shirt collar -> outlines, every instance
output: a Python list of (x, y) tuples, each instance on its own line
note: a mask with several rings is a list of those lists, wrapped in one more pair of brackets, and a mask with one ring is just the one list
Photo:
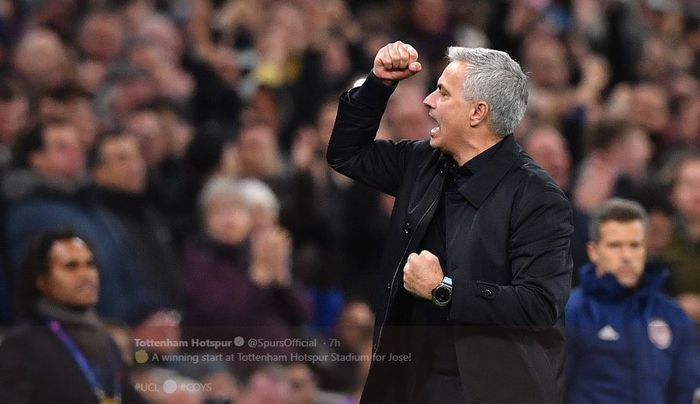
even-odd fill
[[(481, 153), (480, 157), (477, 161), (477, 166), (469, 181), (460, 181), (458, 188), (458, 192), (471, 204), (478, 209), (479, 207), (507, 172), (518, 159), (522, 151), (515, 141), (512, 135), (506, 135), (503, 140), (487, 150), (489, 152), (482, 156), (486, 151)], [(452, 159), (447, 155), (443, 155), (445, 173), (450, 172), (450, 166), (451, 162), (456, 176), (456, 165)], [(489, 169), (482, 169), (488, 163)], [(468, 163), (472, 162), (475, 159), (471, 159)]]
[(461, 166), (456, 168), (453, 172), (459, 177), (470, 177), (477, 173), (490, 159), (499, 150), (503, 143), (504, 137), (495, 144), (480, 153), (465, 163)]

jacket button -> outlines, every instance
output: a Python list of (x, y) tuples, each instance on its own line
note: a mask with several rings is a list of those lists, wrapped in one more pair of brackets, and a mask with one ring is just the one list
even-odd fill
[(409, 234), (411, 231), (411, 226), (409, 222), (406, 222), (404, 228), (404, 232), (405, 234)]
[(391, 283), (389, 282), (387, 282), (386, 289), (386, 290), (388, 293), (391, 289)]
[(483, 297), (487, 299), (494, 299), (496, 294), (496, 291), (493, 286), (487, 285), (480, 285), (479, 288), (479, 294)]

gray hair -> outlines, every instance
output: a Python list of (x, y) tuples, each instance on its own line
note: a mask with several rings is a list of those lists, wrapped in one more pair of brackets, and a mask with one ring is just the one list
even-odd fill
[(610, 221), (624, 222), (641, 221), (646, 230), (648, 223), (648, 214), (641, 204), (631, 200), (619, 198), (611, 198), (598, 207), (591, 216), (589, 224), (589, 237), (591, 241), (597, 242), (600, 237), (600, 226), (604, 223)]
[(239, 181), (243, 189), (248, 202), (253, 207), (261, 207), (266, 210), (272, 212), (276, 217), (279, 216), (280, 204), (278, 198), (267, 184), (257, 179), (247, 178)]
[(272, 211), (275, 215), (279, 215), (280, 204), (278, 199), (268, 185), (259, 180), (250, 178), (242, 179), (237, 179), (222, 177), (214, 177), (207, 182), (200, 193), (199, 200), (201, 209), (206, 209), (211, 200), (220, 195), (226, 196), (242, 202), (249, 209), (253, 209), (259, 206)]
[(482, 100), (488, 104), (491, 112), (491, 122), (492, 128), (497, 134), (504, 136), (512, 133), (524, 115), (527, 106), (528, 94), (527, 76), (522, 70), (519, 64), (512, 59), (507, 53), (491, 49), (481, 48), (470, 48), (453, 46), (448, 48), (447, 56), (450, 62), (464, 62), (468, 64), (463, 86), (463, 94), (467, 101)]

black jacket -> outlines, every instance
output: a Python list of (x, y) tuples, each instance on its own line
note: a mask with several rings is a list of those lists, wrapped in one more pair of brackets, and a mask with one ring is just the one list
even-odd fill
[[(467, 183), (459, 187), (460, 201), (446, 205), (447, 265), (453, 276), (454, 294), (448, 312), (448, 320), (453, 325), (460, 378), (468, 402), (561, 402), (563, 395), (564, 338), (562, 315), (569, 293), (572, 268), (569, 237), (573, 232), (571, 207), (566, 197), (549, 176), (523, 152), (511, 136), (507, 136), (498, 150)], [(342, 95), (327, 155), (329, 164), (339, 172), (396, 197), (379, 277), (386, 286), (386, 303), (377, 307), (374, 353), (382, 359), (373, 361), (363, 394), (363, 402), (411, 402), (411, 384), (418, 364), (389, 361), (390, 353), (408, 353), (401, 327), (391, 327), (402, 314), (395, 301), (402, 284), (402, 269), (409, 254), (417, 250), (443, 191), (445, 169), (453, 160), (429, 145), (428, 141), (393, 141), (374, 140), (387, 101), (393, 90), (370, 75), (365, 84)]]
[[(98, 403), (98, 400), (77, 363), (63, 343), (49, 329), (47, 325), (37, 319), (24, 321), (10, 330), (0, 344), (0, 403)], [(75, 341), (92, 366), (105, 362), (108, 352), (118, 356), (118, 347), (111, 339), (93, 338), (88, 349), (76, 339), (78, 326), (68, 325), (65, 330)], [(125, 368), (122, 368), (121, 394), (123, 403), (143, 403), (144, 401), (131, 384)], [(113, 391), (113, 385), (106, 385), (107, 392), (110, 396)]]

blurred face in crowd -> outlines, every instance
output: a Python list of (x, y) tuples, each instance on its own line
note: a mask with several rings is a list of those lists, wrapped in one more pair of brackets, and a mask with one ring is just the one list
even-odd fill
[(37, 287), (44, 297), (63, 305), (85, 307), (94, 305), (98, 302), (99, 286), (98, 272), (92, 252), (80, 238), (69, 239), (56, 241), (49, 250), (48, 259), (49, 271), (37, 278)]
[(448, 6), (444, 0), (413, 0), (410, 7), (412, 22), (423, 30), (430, 33), (439, 33), (444, 30), (448, 22)]
[(244, 404), (256, 404), (260, 403), (273, 404), (285, 404), (289, 403), (291, 392), (290, 382), (286, 379), (286, 375), (277, 377), (262, 371), (257, 371), (251, 377), (246, 387), (240, 396), (237, 403)]
[[(182, 335), (180, 324), (181, 316), (179, 312), (172, 310), (161, 309), (153, 313), (147, 318), (133, 328), (133, 337), (144, 340), (161, 341), (165, 341), (169, 340), (174, 341), (180, 340)], [(159, 353), (169, 354), (177, 352), (179, 348), (175, 346), (166, 346), (149, 348), (154, 352)]]
[(139, 37), (149, 40), (156, 44), (163, 51), (163, 55), (166, 61), (171, 65), (179, 64), (182, 53), (184, 48), (182, 38), (180, 33), (171, 21), (164, 18), (150, 18), (144, 22), (139, 31)]
[(291, 387), (292, 394), (291, 394), (289, 402), (291, 404), (313, 404), (317, 402), (317, 389), (313, 374), (307, 365), (303, 363), (296, 363), (289, 366), (287, 370), (287, 374)]
[(424, 139), (426, 135), (432, 127), (432, 123), (421, 104), (421, 100), (424, 93), (424, 87), (418, 82), (408, 83), (397, 88), (396, 95), (392, 97), (387, 107), (386, 115), (390, 124), (390, 129), (394, 139), (408, 139), (419, 140)]
[(121, 136), (105, 139), (99, 147), (99, 160), (95, 168), (94, 173), (95, 182), (99, 185), (108, 188), (135, 194), (140, 194), (145, 190), (147, 182), (146, 169), (145, 161), (140, 153), (137, 140), (131, 136)]
[(45, 127), (43, 134), (43, 141), (44, 145), (43, 149), (31, 153), (29, 157), (29, 162), (32, 169), (37, 172), (46, 177), (55, 178), (59, 178), (67, 180), (78, 180), (84, 175), (85, 165), (85, 155), (84, 150), (79, 140), (77, 132), (73, 126), (58, 124)]
[(632, 100), (632, 109), (630, 117), (634, 122), (653, 132), (662, 132), (666, 127), (670, 118), (668, 96), (663, 87), (653, 84), (640, 84), (634, 88)]
[(523, 144), (525, 150), (541, 168), (545, 170), (552, 177), (559, 187), (564, 190), (568, 189), (571, 163), (570, 156), (564, 140), (560, 133), (555, 128), (549, 127), (541, 127), (535, 129)]
[(242, 242), (250, 233), (253, 223), (253, 218), (250, 208), (241, 200), (234, 196), (223, 194), (218, 194), (211, 197), (205, 207), (205, 217), (208, 234), (215, 240), (221, 243), (232, 245), (236, 245)]
[(611, 156), (618, 165), (622, 174), (625, 174), (631, 178), (637, 180), (643, 179), (646, 175), (647, 168), (652, 156), (652, 144), (647, 133), (642, 128), (634, 128), (627, 133), (620, 141), (611, 148)]
[(124, 41), (124, 33), (121, 23), (116, 15), (101, 13), (87, 16), (82, 26), (78, 39), (80, 47), (84, 54), (90, 59), (101, 62), (106, 63), (118, 56), (122, 49)]
[(204, 392), (205, 396), (204, 402), (225, 402), (226, 399), (230, 403), (234, 403), (238, 402), (239, 388), (238, 382), (234, 376), (230, 373), (222, 370), (210, 373), (200, 378), (202, 384), (206, 386), (210, 386), (212, 390)]
[(612, 274), (621, 285), (629, 288), (636, 287), (643, 273), (646, 256), (646, 229), (641, 220), (623, 221), (610, 220), (600, 223), (598, 240), (589, 242), (588, 247), (589, 259), (595, 264), (597, 277), (601, 277), (606, 274)]
[(66, 49), (56, 34), (48, 30), (36, 29), (23, 38), (18, 45), (15, 55), (15, 66), (25, 79), (33, 86), (43, 90), (55, 89), (67, 82), (73, 70), (72, 63)]
[(135, 112), (127, 119), (126, 130), (137, 138), (141, 152), (146, 162), (149, 167), (157, 166), (168, 156), (170, 145), (167, 134), (163, 132), (161, 123), (158, 114), (154, 111), (145, 110)]
[(692, 159), (686, 161), (679, 166), (677, 171), (675, 184), (671, 195), (673, 203), (678, 210), (686, 219), (696, 223), (700, 220), (700, 159)]
[(374, 317), (370, 308), (366, 303), (360, 302), (351, 302), (344, 307), (341, 313), (336, 329), (336, 333), (340, 340), (343, 348), (350, 350), (354, 352), (358, 352), (363, 341), (369, 338), (371, 339), (374, 321)]
[(279, 169), (279, 152), (276, 135), (272, 128), (266, 125), (254, 125), (241, 131), (237, 144), (238, 155), (241, 173), (242, 176), (249, 176), (257, 178), (263, 178), (274, 176)]
[(558, 39), (548, 36), (536, 35), (529, 38), (525, 43), (524, 56), (525, 68), (529, 71), (533, 82), (539, 87), (556, 89), (568, 86), (569, 82), (569, 76), (566, 51), (562, 43)]
[(64, 100), (60, 100), (49, 96), (45, 96), (39, 102), (40, 121), (45, 122), (53, 120), (64, 120), (71, 124), (76, 130), (84, 150), (89, 150), (93, 147), (96, 137), (98, 124), (97, 117), (90, 103), (90, 99), (86, 96), (75, 96)]

